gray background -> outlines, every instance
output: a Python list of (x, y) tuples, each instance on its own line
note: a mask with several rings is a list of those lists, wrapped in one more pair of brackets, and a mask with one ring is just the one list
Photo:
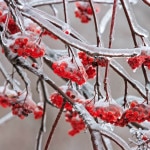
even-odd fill
[[(36, 139), (37, 134), (40, 126), (40, 120), (34, 120), (32, 115), (31, 115), (23, 120), (21, 120), (17, 117), (15, 117), (11, 120), (0, 127), (0, 150), (31, 150), (35, 149)], [(71, 128), (69, 124), (64, 121), (64, 115), (63, 115), (57, 127), (50, 146), (49, 150), (84, 150), (91, 150), (92, 148), (90, 139), (90, 135), (85, 131), (83, 131), (79, 134), (71, 138), (67, 133), (70, 128)], [(113, 48), (130, 48), (134, 47), (130, 32), (129, 27), (126, 21), (123, 10), (118, 10), (116, 23), (115, 30), (115, 38), (113, 44)], [(70, 24), (90, 42), (90, 44), (96, 44), (93, 20), (88, 24), (81, 24), (79, 20), (74, 17), (74, 5), (70, 4), (69, 7), (69, 12)], [(149, 31), (150, 31), (150, 11), (149, 7), (145, 5), (140, 1), (137, 5), (133, 6), (136, 17), (139, 24)], [(109, 79), (111, 88), (111, 92), (114, 98), (118, 98), (124, 93), (124, 89), (123, 80), (115, 73), (110, 69), (109, 74)], [(47, 105), (47, 124), (46, 122), (47, 131), (44, 135), (43, 144), (44, 145), (49, 133), (49, 132), (57, 114), (58, 110)], [(122, 60), (118, 59), (118, 60), (127, 70), (131, 75), (133, 77), (137, 79), (143, 83), (144, 82), (143, 77), (139, 68), (136, 73), (132, 73), (130, 67), (126, 64), (126, 60)], [(38, 103), (39, 99), (37, 92), (35, 91), (36, 81), (36, 77), (30, 73), (28, 73), (31, 80), (32, 84), (33, 99)], [(46, 37), (45, 42), (52, 48), (60, 49), (65, 46), (57, 40), (57, 42), (50, 38), (48, 40)], [(128, 139), (129, 135), (129, 130), (126, 128), (121, 128), (117, 127), (114, 131), (126, 140)], [(44, 65), (44, 69), (51, 78), (59, 85), (63, 85), (64, 83), (63, 81), (53, 74), (51, 70)], [(11, 73), (12, 68), (9, 64), (9, 62), (5, 59), (3, 54), (1, 54), (0, 59), (8, 72)], [(105, 47), (108, 47), (109, 23), (106, 29), (106, 31), (102, 36), (104, 41)], [(100, 20), (109, 7), (105, 5), (100, 5), (100, 12), (98, 15), (98, 19)], [(56, 6), (60, 11), (58, 15), (59, 19), (63, 19), (62, 5)], [(0, 108), (0, 117), (6, 114), (10, 109), (6, 109)], [(129, 93), (133, 94), (138, 95), (133, 89), (129, 85)], [(48, 13), (52, 13), (49, 7), (41, 7), (41, 9), (47, 10)], [(4, 82), (4, 78), (0, 74), (0, 87)], [(55, 91), (50, 87), (48, 87), (49, 93)], [(24, 88), (24, 85), (21, 81), (21, 87)], [(103, 68), (99, 73), (103, 74)], [(114, 150), (120, 150), (117, 146)], [(93, 84), (95, 82), (89, 81)], [(17, 78), (19, 76), (15, 75)]]

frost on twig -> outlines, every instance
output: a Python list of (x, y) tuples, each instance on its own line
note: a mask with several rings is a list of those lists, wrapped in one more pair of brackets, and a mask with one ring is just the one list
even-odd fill
[(135, 18), (135, 16), (129, 2), (127, 1), (129, 0), (121, 0), (121, 2), (123, 6), (125, 12), (128, 20), (130, 24), (132, 29), (133, 29), (134, 33), (140, 36), (147, 38), (149, 35), (148, 31), (147, 31), (138, 24)]
[[(148, 47), (139, 48), (131, 49), (116, 49), (102, 48), (98, 48), (94, 46), (89, 45), (73, 38), (64, 34), (62, 31), (57, 28), (52, 24), (45, 19), (40, 16), (39, 15), (35, 10), (26, 6), (23, 10), (23, 15), (34, 20), (35, 21), (41, 26), (45, 28), (49, 31), (53, 33), (53, 34), (57, 36), (64, 42), (78, 49), (87, 53), (92, 56), (99, 56), (116, 57), (128, 57), (136, 55), (140, 55), (142, 51), (149, 52), (150, 50), (150, 48)], [(45, 24), (41, 24), (42, 21)]]
[(4, 124), (13, 118), (15, 116), (11, 113), (13, 112), (10, 112), (4, 116), (0, 118), (0, 125), (3, 125)]
[(103, 135), (113, 140), (117, 144), (124, 150), (130, 150), (130, 148), (126, 142), (117, 135), (114, 133), (110, 131), (108, 131), (100, 127), (99, 124), (97, 124), (93, 118), (93, 116), (92, 118), (88, 112), (87, 112), (83, 106), (78, 104), (74, 104), (74, 108), (75, 108), (78, 113), (79, 111), (79, 114), (83, 117), (84, 121), (85, 121), (91, 130), (99, 132)]
[[(129, 4), (137, 4), (137, 0), (124, 1), (110, 0), (93, 0), (88, 1), (84, 0), (77, 2), (74, 0), (54, 0), (50, 1), (48, 0), (30, 1), (29, 3), (26, 1), (11, 1), (5, 0), (7, 6), (2, 9), (7, 9), (6, 23), (1, 23), (0, 41), (3, 48), (4, 54), (10, 63), (16, 70), (24, 82), (27, 90), (21, 94), (18, 92), (15, 100), (7, 105), (13, 109), (14, 115), (16, 112), (16, 107), (18, 111), (17, 114), (22, 119), (30, 113), (35, 111), (35, 119), (42, 116), (41, 125), (38, 134), (36, 148), (40, 150), (42, 146), (42, 137), (45, 127), (45, 122), (46, 104), (53, 106), (60, 110), (54, 123), (45, 147), (48, 148), (50, 142), (58, 121), (62, 113), (65, 113), (66, 121), (70, 123), (73, 129), (68, 133), (72, 136), (87, 128), (89, 129), (94, 150), (102, 150), (107, 149), (112, 150), (111, 141), (114, 141), (118, 146), (124, 150), (131, 150), (132, 148), (120, 137), (111, 130), (105, 128), (109, 123), (112, 126), (125, 126), (138, 128), (142, 127), (139, 123), (149, 119), (149, 105), (144, 103), (143, 100), (149, 99), (149, 81), (146, 69), (150, 70), (149, 60), (150, 48), (145, 42), (145, 38), (148, 36), (147, 32), (141, 27), (137, 23), (131, 8)], [(116, 21), (116, 11), (119, 4), (120, 9), (121, 3), (124, 10), (130, 27), (136, 48), (122, 48), (116, 49), (112, 47), (114, 28)], [(77, 17), (84, 19), (85, 23), (93, 19), (95, 29), (96, 45), (89, 44), (85, 38), (73, 28), (71, 26), (69, 19), (69, 14), (68, 9), (70, 3), (76, 3)], [(109, 86), (108, 73), (110, 68), (124, 80), (125, 89), (124, 96), (116, 100), (111, 98), (111, 93), (108, 94), (107, 83)], [(100, 25), (97, 19), (98, 15), (95, 10), (94, 3), (105, 4), (113, 6), (111, 23), (110, 24), (110, 33), (108, 37), (109, 43), (108, 48), (103, 47), (99, 33), (104, 33), (106, 30), (106, 26), (109, 25), (110, 17), (107, 13), (103, 18)], [(29, 94), (30, 88), (30, 76), (26, 76), (26, 70), (39, 77), (38, 84), (41, 83), (40, 99), (44, 101), (41, 107), (34, 102)], [(119, 62), (116, 58), (123, 58), (127, 60), (132, 69), (139, 67), (144, 66), (143, 72), (145, 80), (145, 87), (137, 80), (133, 78)], [(40, 42), (45, 35), (58, 40), (62, 43), (65, 49), (50, 49), (47, 45), (43, 49)], [(56, 74), (67, 82), (67, 84), (60, 87), (45, 73), (43, 68), (45, 64)], [(3, 67), (0, 61), (0, 70), (7, 82), (11, 87), (17, 91), (14, 87), (20, 87), (15, 83), (15, 79), (11, 79)], [(57, 15), (57, 4), (62, 4), (63, 7), (64, 21), (60, 20)], [(15, 33), (11, 33), (8, 26), (10, 19), (17, 21), (17, 24), (13, 23), (18, 27)], [(50, 14), (33, 7), (43, 6), (41, 5), (50, 5), (53, 12)], [(128, 95), (128, 85), (131, 85), (138, 93), (141, 97), (132, 96)], [(56, 91), (48, 97), (46, 91), (47, 89), (44, 82), (53, 88)], [(145, 46), (138, 47), (135, 35), (140, 36), (142, 44)], [(92, 79), (97, 83), (95, 87), (91, 84), (89, 79)], [(101, 94), (99, 88), (104, 87), (105, 93)], [(33, 24), (30, 26), (26, 27), (26, 20), (30, 20), (28, 24)], [(105, 70), (104, 78), (101, 71), (103, 66)], [(6, 121), (10, 117), (9, 115), (1, 119)], [(85, 82), (78, 82), (81, 78), (82, 75)], [(128, 103), (127, 106), (122, 107), (124, 103)], [(14, 43), (15, 44), (10, 44), (10, 38)], [(30, 43), (32, 36), (34, 40)], [(5, 11), (1, 13), (5, 16)], [(67, 32), (63, 31), (67, 28)], [(25, 36), (30, 32), (29, 36)], [(36, 112), (40, 109), (40, 113)], [(146, 129), (143, 125), (142, 129)], [(4, 93), (1, 94), (5, 97)], [(38, 65), (42, 63), (40, 67)]]

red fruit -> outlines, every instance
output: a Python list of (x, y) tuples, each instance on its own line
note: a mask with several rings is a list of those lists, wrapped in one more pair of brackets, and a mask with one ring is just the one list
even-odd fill
[(145, 59), (143, 65), (144, 63), (144, 67), (145, 65), (150, 71), (150, 56), (145, 56)]
[(82, 14), (79, 10), (75, 10), (74, 14), (75, 12), (75, 17), (80, 18)]
[(92, 9), (89, 5), (86, 9), (87, 14), (92, 15), (93, 13)]
[(66, 34), (70, 34), (70, 30), (69, 29), (65, 29), (63, 32)]
[(18, 54), (18, 56), (27, 57), (29, 56), (35, 58), (41, 57), (45, 54), (45, 50), (41, 44), (35, 42), (37, 41), (35, 40), (31, 37), (29, 36), (30, 37), (26, 36), (21, 36), (17, 35), (19, 36), (14, 40), (16, 41), (12, 41), (15, 43), (13, 43), (9, 46), (10, 48), (13, 52)]
[(78, 54), (79, 58), (83, 61), (81, 61), (83, 65), (85, 68), (86, 72), (88, 76), (88, 79), (93, 78), (96, 76), (96, 70), (94, 66), (92, 65), (94, 61), (94, 58), (89, 56), (85, 53), (83, 52), (79, 52)]
[(96, 62), (97, 62), (98, 65), (102, 67), (106, 67), (107, 63), (108, 63), (108, 59), (101, 57), (102, 58), (98, 58)]
[(75, 135), (86, 128), (86, 126), (83, 120), (79, 115), (77, 112), (71, 111), (67, 111), (65, 115), (67, 123), (68, 122), (69, 122), (72, 128), (68, 133), (69, 135), (74, 136)]
[(0, 97), (0, 106), (3, 106), (1, 107), (6, 108), (10, 106), (10, 102), (11, 102), (9, 98), (6, 96), (1, 94)]
[(131, 109), (132, 108), (136, 106), (137, 104), (138, 106), (138, 102), (136, 101), (132, 101), (130, 104)]
[(82, 23), (87, 23), (91, 20), (90, 16), (94, 13), (93, 12), (89, 3), (83, 2), (76, 2), (75, 5), (76, 3), (76, 7), (75, 12), (74, 12), (76, 17), (80, 19)]
[(139, 67), (143, 64), (145, 60), (145, 56), (143, 55), (138, 56), (132, 57), (128, 59), (128, 63), (132, 69), (135, 69)]
[(81, 22), (84, 23), (88, 23), (91, 19), (87, 16), (83, 14), (82, 14), (80, 18), (81, 18)]
[(58, 38), (58, 37), (54, 35), (54, 34), (49, 31), (45, 30), (42, 35), (43, 35), (47, 36), (45, 35), (49, 36), (55, 40), (59, 39)]
[(142, 140), (146, 141), (147, 139), (148, 141), (148, 137), (144, 135), (142, 135)]
[(43, 115), (43, 111), (42, 107), (38, 106), (37, 105), (37, 109), (36, 107), (33, 113), (34, 113), (34, 118), (36, 119), (40, 119)]
[(29, 115), (29, 114), (33, 112), (33, 108), (31, 107), (30, 106), (28, 103), (16, 103), (12, 105), (12, 113), (13, 115), (17, 115), (19, 118), (23, 119)]
[(70, 57), (65, 57), (67, 58), (62, 58), (62, 59), (58, 61), (53, 63), (52, 67), (54, 72), (55, 73), (60, 76), (64, 78), (70, 79), (70, 80), (75, 82), (79, 85), (81, 85), (85, 83), (87, 79), (87, 75), (85, 70), (82, 64), (78, 58), (73, 58), (73, 59)]
[[(60, 89), (69, 97), (75, 102), (79, 101), (79, 99), (81, 103), (81, 99), (85, 99), (79, 94), (80, 93), (75, 90), (70, 88), (69, 88), (66, 86), (61, 86)], [(61, 108), (64, 102), (64, 98), (57, 92), (55, 92), (51, 94), (50, 99), (50, 100), (56, 107)], [(73, 107), (72, 106), (70, 103), (66, 102), (65, 106), (63, 107), (67, 110), (72, 110)]]

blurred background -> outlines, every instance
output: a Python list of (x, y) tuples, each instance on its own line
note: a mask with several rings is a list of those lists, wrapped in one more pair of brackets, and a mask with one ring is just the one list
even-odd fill
[[(0, 126), (0, 150), (34, 150), (36, 142), (37, 135), (42, 120), (35, 120), (32, 114), (23, 120), (15, 116), (10, 120), (4, 124)], [(92, 150), (92, 146), (90, 138), (88, 131), (84, 131), (72, 137), (68, 135), (68, 130), (71, 129), (70, 125), (67, 123), (65, 121), (64, 115), (62, 115), (54, 134), (52, 141), (49, 147), (49, 150)], [(118, 9), (115, 27), (114, 42), (113, 40), (112, 48), (133, 48), (134, 46), (128, 24), (126, 18), (122, 9)], [(75, 6), (73, 3), (68, 5), (69, 14), (69, 20), (72, 27), (83, 36), (86, 38), (89, 43), (95, 45), (96, 43), (95, 33), (93, 19), (87, 24), (82, 24), (78, 18), (75, 18), (74, 12)], [(136, 5), (132, 5), (138, 23), (144, 28), (150, 32), (150, 11), (149, 7), (145, 5), (141, 0)], [(124, 94), (124, 82), (114, 71), (110, 69), (109, 74), (109, 79), (111, 90), (112, 97), (115, 99), (118, 98)], [(44, 133), (43, 142), (44, 146), (53, 123), (57, 115), (58, 111), (57, 109), (47, 105), (47, 110), (46, 133)], [(138, 80), (142, 83), (144, 83), (144, 79), (139, 68), (134, 74), (128, 65), (125, 59), (118, 59), (116, 60), (122, 64), (132, 77)], [(29, 72), (27, 71), (28, 76), (31, 80), (32, 94), (33, 98), (37, 103), (39, 100), (39, 96), (36, 90), (36, 85), (37, 77)], [(64, 49), (64, 44), (58, 40), (56, 41), (51, 38), (45, 38), (44, 40), (47, 45), (52, 49)], [(52, 80), (57, 83), (58, 87), (65, 84), (65, 82), (53, 73), (48, 67), (44, 65), (44, 70)], [(121, 137), (127, 141), (130, 136), (128, 128), (115, 127), (114, 132), (121, 136)], [(100, 7), (100, 11), (97, 15), (99, 23), (103, 17), (110, 7), (110, 6), (103, 4), (96, 4)], [(11, 66), (3, 54), (0, 55), (0, 60), (5, 68), (9, 74), (13, 71)], [(105, 47), (108, 47), (108, 40), (110, 25), (110, 21), (106, 27), (105, 31), (102, 35), (103, 42)], [(54, 5), (58, 11), (58, 18), (64, 21), (63, 12), (63, 4)], [(49, 6), (40, 7), (38, 8), (45, 11), (49, 14), (53, 13)], [(0, 117), (2, 117), (11, 110), (0, 108)], [(139, 96), (133, 88), (129, 86), (128, 89), (128, 93), (133, 94)], [(5, 80), (0, 73), (0, 86), (4, 86)], [(24, 84), (19, 77), (15, 73), (15, 76), (20, 82), (22, 89), (24, 88)], [(49, 85), (48, 87), (49, 95), (54, 91)], [(121, 149), (114, 144), (114, 150), (119, 150)], [(104, 69), (100, 69), (101, 77), (104, 73)], [(94, 84), (94, 81), (89, 81), (93, 84)]]

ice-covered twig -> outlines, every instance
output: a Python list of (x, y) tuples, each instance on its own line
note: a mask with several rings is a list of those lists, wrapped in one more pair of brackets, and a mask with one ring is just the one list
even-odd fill
[(43, 104), (44, 102), (43, 109), (43, 113), (41, 121), (41, 125), (39, 129), (38, 136), (37, 134), (37, 139), (36, 150), (41, 150), (42, 149), (42, 145), (43, 133), (46, 132), (46, 103), (48, 98), (46, 97), (48, 97), (47, 94), (46, 87), (44, 83), (45, 82), (41, 80), (41, 87), (43, 94), (43, 102), (44, 100)]
[(13, 112), (10, 112), (1, 118), (0, 119), (0, 125), (2, 125), (13, 118), (14, 117), (12, 113)]
[[(139, 101), (137, 102), (141, 103), (143, 102), (143, 98), (133, 95), (127, 95), (126, 98), (128, 102), (132, 102), (134, 100)], [(116, 101), (119, 105), (123, 105), (124, 96), (117, 98)]]
[(0, 70), (7, 82), (12, 86), (14, 90), (19, 91), (20, 91), (20, 88), (16, 85), (15, 81), (12, 80), (10, 76), (10, 74), (9, 76), (5, 69), (1, 63), (0, 61)]
[(120, 137), (114, 133), (110, 131), (108, 131), (103, 128), (98, 124), (97, 124), (93, 118), (86, 110), (83, 105), (75, 103), (74, 106), (74, 107), (76, 110), (82, 117), (91, 130), (99, 132), (103, 135), (107, 137), (112, 140), (124, 150), (130, 150), (130, 148), (128, 144)]
[(15, 67), (15, 68), (18, 74), (24, 82), (25, 84), (26, 89), (27, 91), (27, 95), (26, 96), (29, 94), (30, 90), (30, 81), (28, 77), (27, 76), (26, 72), (23, 71), (22, 68), (21, 68), (15, 64), (12, 65)]
[[(32, 0), (34, 1), (29, 1), (29, 4), (34, 7), (35, 7), (51, 4), (58, 4), (63, 3), (63, 0)], [(94, 3), (107, 4), (113, 4), (113, 0), (93, 0)], [(135, 4), (136, 4), (138, 0), (129, 0), (130, 3)], [(76, 0), (68, 0), (68, 2), (76, 2)], [(90, 0), (81, 0), (79, 1), (83, 1), (86, 2)]]
[(44, 150), (48, 150), (49, 145), (50, 143), (55, 130), (58, 123), (62, 114), (64, 107), (66, 103), (65, 101), (64, 101), (62, 106), (58, 113), (56, 118), (53, 124), (48, 137)]
[(102, 47), (103, 43), (102, 45), (102, 40), (98, 26), (98, 20), (96, 14), (96, 12), (94, 8), (93, 0), (89, 0), (90, 6), (92, 10), (93, 14), (93, 17), (95, 29), (96, 34), (97, 44), (96, 43), (97, 47)]
[(102, 142), (102, 136), (100, 132), (92, 131), (94, 130), (89, 129), (91, 135), (91, 139), (93, 147), (93, 150), (104, 150)]
[(145, 87), (147, 99), (146, 98), (147, 105), (150, 101), (150, 82), (148, 76), (148, 74), (144, 66), (142, 64), (142, 69), (145, 81)]
[(65, 43), (82, 51), (83, 51), (88, 54), (92, 56), (98, 56), (115, 57), (130, 57), (136, 55), (140, 55), (143, 50), (146, 53), (150, 51), (150, 47), (143, 47), (131, 49), (115, 49), (103, 48), (99, 48), (95, 46), (89, 45), (78, 40), (72, 37), (67, 35), (62, 31), (59, 29), (54, 25), (49, 22), (46, 18), (47, 17), (40, 16), (36, 9), (30, 8), (29, 6), (25, 6), (22, 10), (23, 10), (23, 15), (31, 19), (36, 22), (42, 27), (53, 33), (55, 35)]
[(119, 63), (113, 59), (110, 61), (110, 65), (113, 70), (114, 70), (122, 77), (127, 81), (128, 81), (128, 82), (132, 87), (133, 85), (133, 88), (137, 90), (141, 95), (144, 99), (147, 99), (145, 89), (143, 85), (139, 82), (131, 77)]
[(110, 28), (109, 39), (109, 43), (108, 47), (111, 48), (112, 46), (113, 37), (114, 31), (115, 22), (117, 11), (118, 0), (114, 0), (113, 8), (112, 11), (112, 15)]
[(142, 1), (150, 7), (150, 0), (142, 0)]
[(112, 9), (112, 5), (105, 14), (101, 20), (100, 24), (99, 25), (101, 35), (103, 33), (104, 33), (105, 30), (108, 23), (111, 18), (112, 14), (111, 16)]
[(143, 37), (147, 38), (149, 35), (148, 31), (141, 27), (137, 22), (134, 14), (130, 4), (128, 0), (120, 0), (124, 10), (128, 23), (130, 27), (130, 28), (133, 38), (135, 46), (137, 46), (136, 40), (135, 38), (135, 34), (140, 36)]
[[(144, 86), (139, 82), (131, 77), (126, 71), (118, 62), (113, 59), (111, 59), (110, 62), (110, 67), (126, 80), (130, 84), (141, 94), (143, 98), (146, 98), (146, 92)], [(57, 51), (56, 49), (56, 51), (48, 49), (48, 55), (44, 57), (46, 58), (44, 60), (46, 59), (48, 61), (47, 64), (50, 65), (50, 60), (52, 64), (53, 61), (57, 61), (56, 60), (58, 56), (56, 55), (61, 55), (61, 53), (64, 54), (65, 52), (65, 50), (61, 51), (63, 50), (59, 51), (59, 50)], [(83, 90), (84, 88), (87, 89), (85, 84), (85, 86), (84, 86), (83, 84)], [(48, 56), (53, 56), (51, 57)], [(87, 84), (89, 84), (88, 82)]]
[(114, 133), (110, 131), (106, 131), (105, 129), (101, 128), (99, 124), (96, 123), (94, 119), (85, 109), (82, 105), (76, 104), (61, 90), (60, 89), (48, 76), (41, 71), (34, 68), (30, 66), (30, 65), (25, 59), (19, 58), (21, 57), (16, 58), (16, 54), (14, 54), (8, 50), (8, 52), (6, 47), (4, 47), (5, 49), (5, 53), (7, 58), (11, 61), (16, 63), (16, 65), (20, 66), (35, 74), (37, 76), (43, 80), (49, 85), (52, 87), (62, 95), (66, 101), (73, 105), (76, 110), (82, 117), (91, 130), (99, 132), (105, 136), (109, 138), (118, 144), (124, 150), (130, 150), (130, 148), (126, 142)]

